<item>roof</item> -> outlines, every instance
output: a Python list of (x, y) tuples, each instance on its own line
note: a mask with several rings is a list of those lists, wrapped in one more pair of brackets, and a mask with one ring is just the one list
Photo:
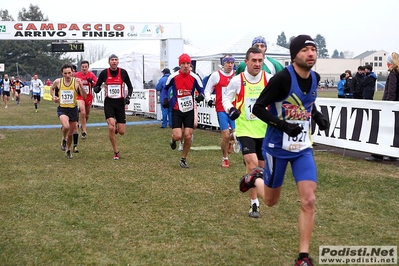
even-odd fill
[[(231, 54), (237, 59), (244, 59), (247, 51), (251, 46), (252, 40), (257, 36), (251, 35), (245, 35), (243, 36), (236, 36), (228, 40), (223, 41), (222, 43), (216, 44), (211, 47), (200, 52), (192, 56), (192, 59), (197, 60), (218, 60), (226, 54)], [(267, 42), (267, 48), (266, 55), (277, 58), (289, 58), (290, 56), (289, 49), (285, 48), (274, 43)]]
[(366, 51), (355, 57), (352, 59), (363, 59), (377, 52), (378, 51), (373, 50), (371, 51)]

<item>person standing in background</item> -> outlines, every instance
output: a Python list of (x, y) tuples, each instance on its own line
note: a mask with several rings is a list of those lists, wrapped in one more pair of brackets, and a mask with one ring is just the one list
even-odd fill
[(343, 72), (340, 76), (340, 80), (338, 81), (337, 86), (338, 98), (345, 98), (345, 93), (344, 88), (345, 90), (346, 79), (345, 81), (346, 74), (344, 73)]
[(361, 85), (363, 88), (363, 99), (372, 100), (373, 100), (374, 95), (375, 91), (377, 77), (373, 71), (373, 66), (371, 65), (367, 65), (363, 68), (365, 68), (365, 76), (361, 83)]
[(345, 70), (345, 83), (344, 90), (346, 99), (347, 98), (353, 98), (353, 91), (354, 83), (352, 75), (350, 70)]
[(363, 87), (361, 84), (364, 78), (364, 74), (365, 70), (364, 66), (359, 66), (355, 75), (353, 78), (353, 98), (356, 99), (363, 99)]
[[(387, 55), (387, 65), (389, 73), (385, 85), (385, 87), (382, 99), (384, 101), (399, 101), (399, 53), (393, 52)], [(371, 154), (370, 157), (365, 158), (365, 160), (370, 161), (377, 161), (388, 160), (390, 161), (398, 159), (396, 157), (392, 157), (375, 154)]]
[(162, 91), (166, 84), (166, 82), (171, 73), (169, 68), (166, 68), (162, 70), (163, 75), (159, 80), (156, 86), (156, 90), (158, 91), (160, 95), (160, 99), (162, 115), (162, 119), (161, 128), (167, 128), (168, 122), (170, 127), (172, 127), (172, 108), (169, 106), (168, 108), (164, 108), (162, 104), (164, 101), (164, 97), (170, 97), (170, 91), (169, 94), (162, 94)]

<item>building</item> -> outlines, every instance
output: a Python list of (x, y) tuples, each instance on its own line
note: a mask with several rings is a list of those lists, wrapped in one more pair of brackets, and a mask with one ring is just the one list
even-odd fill
[[(373, 72), (378, 76), (387, 76), (387, 65), (386, 56), (389, 53), (383, 50), (377, 51), (367, 51), (351, 59), (335, 58), (318, 58), (313, 70), (319, 73), (322, 81), (328, 80), (329, 81), (333, 80), (335, 85), (339, 79), (340, 74), (344, 73), (346, 69), (347, 70), (351, 70), (352, 74), (356, 73), (358, 66), (363, 66), (369, 64), (373, 66)], [(290, 59), (279, 60), (285, 67), (290, 63)]]

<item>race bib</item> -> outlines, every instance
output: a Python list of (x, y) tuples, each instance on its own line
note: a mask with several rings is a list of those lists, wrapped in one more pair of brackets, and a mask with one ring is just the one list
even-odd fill
[(253, 107), (257, 99), (258, 98), (245, 98), (244, 109), (245, 107), (246, 119), (249, 120), (258, 120), (259, 118), (257, 117), (252, 113)]
[(61, 93), (60, 104), (73, 104), (74, 102), (74, 91), (72, 90), (61, 90)]
[(186, 96), (184, 97), (178, 98), (178, 102), (180, 111), (185, 112), (187, 112), (193, 110), (193, 98), (190, 94), (190, 96)]
[(89, 92), (89, 86), (85, 85), (86, 86), (83, 86), (84, 91), (85, 89), (86, 94), (90, 93)]
[(121, 86), (119, 85), (109, 85), (107, 86), (108, 90), (107, 94), (109, 98), (121, 98)]
[(309, 128), (309, 121), (293, 120), (286, 120), (286, 122), (291, 123), (296, 123), (302, 126), (303, 128), (302, 132), (295, 137), (291, 137), (285, 133), (283, 133), (283, 137), (282, 148), (285, 150), (292, 152), (298, 152), (307, 148), (311, 147), (310, 135)]

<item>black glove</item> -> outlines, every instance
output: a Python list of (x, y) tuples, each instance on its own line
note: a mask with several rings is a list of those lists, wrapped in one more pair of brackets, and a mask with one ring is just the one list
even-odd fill
[(229, 114), (230, 119), (235, 120), (239, 117), (241, 113), (240, 112), (237, 108), (233, 107), (231, 109), (230, 107)]
[(128, 97), (124, 98), (125, 105), (129, 105), (130, 103), (130, 96), (126, 96)]
[(197, 103), (199, 103), (204, 100), (204, 95), (200, 94), (195, 98), (195, 99)]
[(326, 119), (324, 117), (322, 113), (318, 111), (316, 111), (312, 116), (312, 117), (318, 126), (320, 130), (325, 130), (329, 128), (329, 121)]
[(95, 93), (99, 93), (101, 91), (101, 87), (99, 86), (95, 86), (94, 88), (93, 86), (93, 90)]
[(207, 104), (208, 104), (209, 107), (213, 107), (213, 100), (209, 100)]
[(169, 101), (166, 97), (163, 101), (162, 107), (165, 108), (169, 108)]
[(277, 128), (281, 130), (291, 137), (295, 137), (302, 132), (303, 128), (302, 126), (297, 123), (289, 123), (283, 120), (282, 120), (277, 124)]
[(87, 80), (91, 85), (93, 82), (94, 81), (90, 78), (87, 78)]

